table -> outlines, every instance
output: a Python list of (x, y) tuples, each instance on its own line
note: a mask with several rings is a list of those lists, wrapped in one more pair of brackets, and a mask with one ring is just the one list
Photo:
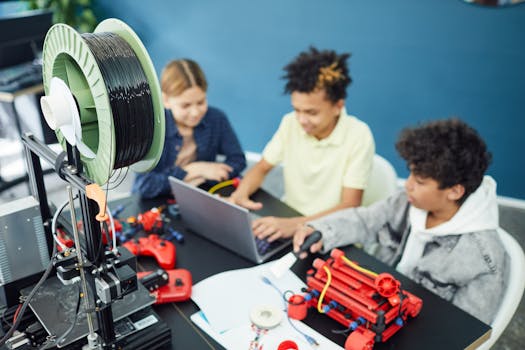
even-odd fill
[(0, 91), (0, 102), (4, 102), (10, 104), (11, 108), (19, 135), (22, 135), (22, 132), (20, 123), (19, 116), (15, 107), (14, 102), (17, 97), (29, 94), (38, 94), (43, 92), (44, 90), (43, 84), (36, 84), (38, 85), (30, 86), (25, 88), (19, 89), (21, 90), (11, 92), (7, 91)]
[[(389, 272), (402, 283), (403, 288), (423, 299), (424, 305), (418, 317), (409, 321), (405, 329), (400, 330), (386, 343), (376, 343), (374, 350), (449, 349), (474, 349), (489, 338), (491, 329), (485, 324), (403, 276), (390, 267), (359, 249), (350, 246), (343, 249), (349, 258), (358, 262), (363, 266), (378, 272)], [(208, 277), (221, 272), (234, 269), (253, 267), (253, 263), (224, 248), (218, 246), (206, 239), (185, 229), (183, 222), (172, 218), (171, 226), (185, 234), (185, 242), (181, 244), (176, 243), (176, 268), (185, 268), (191, 272), (194, 284)], [(190, 321), (189, 317), (199, 309), (192, 301), (154, 306), (155, 310), (172, 328), (172, 349), (224, 349)], [(305, 323), (343, 347), (346, 337), (331, 332), (332, 329), (340, 329), (345, 328), (330, 318), (310, 310)], [(121, 217), (136, 214), (162, 204), (162, 200), (139, 200), (132, 198), (120, 200), (119, 203), (127, 205)], [(306, 270), (310, 268), (314, 256), (309, 257), (295, 264), (292, 270), (300, 277), (304, 279)], [(150, 270), (154, 264), (152, 260), (139, 258), (139, 267)], [(270, 199), (266, 193), (260, 193), (255, 196), (263, 195), (265, 200)], [(271, 203), (265, 202), (266, 206), (271, 208)]]
[(44, 91), (44, 87), (43, 84), (37, 84), (35, 85), (23, 88), (19, 90), (11, 92), (9, 91), (0, 91), (0, 101), (3, 102), (13, 102), (16, 97), (28, 94), (33, 94), (40, 93)]

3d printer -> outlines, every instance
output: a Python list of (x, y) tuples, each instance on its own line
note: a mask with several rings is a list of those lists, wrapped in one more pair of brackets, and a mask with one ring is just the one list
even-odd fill
[[(115, 238), (103, 240), (102, 228), (110, 214), (106, 201), (107, 193), (99, 187), (109, 182), (117, 169), (128, 167), (140, 172), (148, 171), (155, 166), (162, 152), (164, 139), (164, 111), (155, 70), (143, 45), (132, 29), (119, 20), (109, 19), (100, 23), (93, 33), (80, 34), (67, 25), (57, 24), (50, 29), (45, 39), (43, 55), (43, 78), (46, 95), (40, 101), (47, 124), (54, 130), (65, 152), (58, 155), (32, 135), (26, 134), (23, 138), (32, 194), (38, 204), (49, 258), (44, 273), (36, 285), (27, 284), (21, 291), (20, 304), (12, 316), (13, 324), (0, 339), (0, 346), (4, 344), (13, 349), (52, 348), (83, 349), (159, 349), (171, 345), (171, 331), (150, 307), (155, 301), (146, 288), (137, 282), (136, 257), (126, 250), (116, 246)], [(68, 185), (69, 200), (52, 215), (48, 204), (40, 160), (53, 164), (57, 173)], [(57, 236), (57, 218), (69, 203), (70, 224), (69, 233), (74, 239), (74, 247), (62, 246)], [(81, 231), (76, 225), (78, 212), (83, 222)], [(24, 313), (28, 306), (32, 309), (32, 316)]]

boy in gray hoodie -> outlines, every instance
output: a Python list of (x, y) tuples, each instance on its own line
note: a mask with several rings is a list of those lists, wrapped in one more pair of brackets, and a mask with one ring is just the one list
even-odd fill
[(483, 176), (492, 158), (485, 144), (476, 131), (458, 119), (447, 119), (428, 123), (419, 127), (404, 129), (396, 145), (398, 152), (405, 159), (410, 170), (410, 174), (405, 184), (406, 189), (368, 207), (345, 209), (309, 223), (294, 233), (294, 251), (315, 228), (323, 233), (322, 240), (312, 246), (309, 251), (326, 253), (335, 247), (361, 242), (365, 250), (438, 295), (486, 323), (492, 322), (504, 292), (508, 258), (497, 232), (499, 224), (496, 197), (496, 182), (489, 176)]

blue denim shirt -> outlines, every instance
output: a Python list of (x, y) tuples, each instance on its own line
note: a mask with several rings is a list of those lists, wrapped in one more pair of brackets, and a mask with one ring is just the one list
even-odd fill
[[(238, 139), (231, 126), (225, 114), (217, 108), (210, 107), (201, 121), (194, 129), (193, 134), (197, 148), (197, 156), (196, 161), (216, 161), (216, 156), (220, 154), (226, 157), (224, 162), (233, 168), (229, 178), (237, 177), (246, 166), (246, 160)], [(175, 123), (171, 110), (165, 109), (166, 127), (164, 149), (161, 157), (156, 167), (150, 172), (136, 175), (132, 190), (144, 198), (150, 198), (170, 194), (168, 176), (173, 176), (182, 180), (188, 173), (180, 167), (174, 165), (183, 142), (182, 138)]]

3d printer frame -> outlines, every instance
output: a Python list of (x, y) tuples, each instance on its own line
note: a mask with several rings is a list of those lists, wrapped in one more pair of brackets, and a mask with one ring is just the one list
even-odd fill
[[(87, 196), (85, 187), (93, 183), (82, 175), (82, 165), (78, 151), (68, 144), (66, 153), (58, 155), (31, 134), (27, 133), (22, 136), (22, 141), (25, 151), (31, 196), (35, 197), (39, 203), (48, 247), (51, 255), (54, 242), (52, 237), (51, 224), (52, 215), (49, 207), (40, 160), (42, 159), (55, 166), (55, 172), (78, 192), (86, 246), (84, 254), (89, 261), (97, 267), (106, 265), (106, 255), (98, 248), (102, 243), (102, 236), (99, 222), (94, 219), (99, 212), (98, 204)], [(99, 334), (104, 348), (110, 348), (116, 339), (112, 311), (111, 302), (94, 308), (96, 314)], [(92, 291), (96, 291), (95, 278), (92, 274), (86, 274), (87, 282)], [(64, 160), (67, 153), (68, 162)]]

